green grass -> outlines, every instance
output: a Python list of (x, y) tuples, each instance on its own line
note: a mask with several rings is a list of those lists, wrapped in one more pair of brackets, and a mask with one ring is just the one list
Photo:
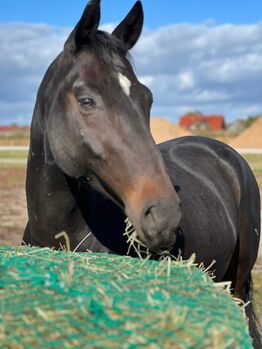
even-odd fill
[(30, 137), (30, 133), (29, 130), (25, 130), (27, 131), (22, 131), (12, 132), (9, 134), (1, 134), (0, 136), (0, 140), (3, 139), (28, 139)]
[(27, 163), (26, 162), (22, 163), (23, 162), (19, 162), (17, 163), (0, 163), (0, 171), (2, 170), (6, 170), (21, 169), (19, 168), (24, 169), (27, 165)]
[(260, 188), (261, 191), (262, 189), (262, 154), (244, 154), (243, 156), (249, 164), (256, 178), (258, 184)]
[(262, 154), (244, 154), (243, 156), (247, 161), (249, 164), (251, 168), (254, 172), (256, 174), (262, 174)]
[(28, 155), (28, 151), (0, 151), (0, 159), (7, 159), (5, 158), (12, 159), (26, 159)]

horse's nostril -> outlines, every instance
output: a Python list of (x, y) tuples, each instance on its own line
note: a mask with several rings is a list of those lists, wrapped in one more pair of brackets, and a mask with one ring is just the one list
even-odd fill
[(152, 213), (152, 211), (155, 206), (156, 205), (150, 205), (149, 207), (145, 209), (145, 211), (144, 215), (147, 216), (151, 215)]
[(150, 204), (149, 206), (145, 208), (142, 218), (143, 223), (144, 227), (146, 227), (150, 230), (155, 229), (155, 227), (158, 223), (160, 217), (158, 217), (157, 207), (158, 206), (154, 204)]
[(151, 208), (148, 208), (145, 212), (145, 216), (148, 216), (150, 214)]
[(178, 224), (178, 218), (175, 212), (180, 209), (173, 202), (171, 203), (163, 201), (153, 201), (146, 206), (143, 211), (141, 217), (141, 227), (142, 233), (147, 244), (149, 248), (162, 250), (169, 249), (174, 245), (176, 239), (175, 234)]

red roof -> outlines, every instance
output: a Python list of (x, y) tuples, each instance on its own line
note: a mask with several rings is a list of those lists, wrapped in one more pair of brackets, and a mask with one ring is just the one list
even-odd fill
[(24, 126), (12, 125), (0, 125), (0, 132), (13, 132), (26, 131), (30, 128), (28, 126)]
[(1, 126), (0, 124), (0, 132), (7, 132), (12, 130), (12, 127), (10, 126)]
[(206, 123), (212, 131), (213, 130), (221, 130), (225, 128), (225, 121), (223, 116), (221, 115), (203, 115), (194, 114), (190, 115), (185, 115), (180, 117), (179, 125), (186, 128), (192, 128), (192, 125), (198, 125), (202, 123)]

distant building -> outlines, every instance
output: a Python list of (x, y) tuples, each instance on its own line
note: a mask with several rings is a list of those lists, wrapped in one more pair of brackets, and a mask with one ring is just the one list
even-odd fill
[(30, 128), (27, 126), (9, 125), (0, 125), (0, 137), (1, 139), (5, 138), (14, 137), (19, 138), (23, 138), (28, 137)]
[(0, 125), (0, 133), (7, 133), (22, 132), (29, 131), (29, 126), (25, 126), (11, 125)]
[(11, 126), (1, 126), (0, 124), (0, 132), (9, 132), (13, 130)]
[(193, 114), (188, 114), (180, 117), (179, 125), (192, 131), (197, 130), (208, 130), (215, 131), (224, 130), (225, 128), (225, 120), (223, 116), (221, 115), (206, 115), (191, 113)]

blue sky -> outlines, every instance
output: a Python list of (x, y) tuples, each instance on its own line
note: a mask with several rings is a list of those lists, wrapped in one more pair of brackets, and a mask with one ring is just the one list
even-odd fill
[[(160, 1), (152, 0), (143, 0), (143, 5), (145, 12), (145, 24), (150, 30), (164, 25), (183, 22), (196, 23), (202, 22), (208, 20), (214, 20), (217, 24), (226, 23), (244, 24), (258, 22), (262, 20), (262, 0), (164, 0)], [(87, 2), (86, 0), (47, 0), (43, 1), (29, 0), (0, 0), (0, 22), (18, 21), (35, 23), (40, 22), (65, 26), (72, 26), (77, 20)], [(102, 23), (117, 22), (122, 18), (135, 2), (134, 0), (102, 0)]]
[[(139, 79), (152, 90), (154, 97), (152, 115), (162, 116), (177, 121), (181, 114), (197, 110), (207, 114), (223, 114), (228, 122), (251, 115), (262, 114), (261, 88), (262, 84), (262, 0), (164, 0), (160, 1), (150, 0), (142, 0), (145, 14), (145, 29), (132, 53)], [(86, 4), (86, 0), (47, 0), (43, 1), (29, 0), (0, 0), (0, 82), (0, 121), (0, 125), (15, 122), (22, 124), (30, 123), (38, 87), (48, 66), (62, 49), (64, 41), (80, 17)], [(101, 0), (102, 23), (109, 32), (122, 20), (135, 2), (130, 0)]]

